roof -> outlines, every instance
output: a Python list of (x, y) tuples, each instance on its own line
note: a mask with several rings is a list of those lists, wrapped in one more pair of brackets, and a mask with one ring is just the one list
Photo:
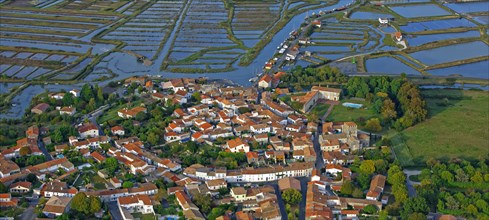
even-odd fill
[(91, 153), (91, 156), (99, 162), (101, 162), (105, 160), (106, 158), (98, 152), (96, 151), (95, 151)]
[(234, 187), (230, 190), (234, 193), (232, 194), (239, 195), (244, 195), (246, 194), (246, 190), (242, 187)]
[(15, 188), (19, 186), (21, 187), (30, 189), (32, 185), (32, 183), (30, 182), (24, 181), (22, 182), (18, 182), (11, 184), (9, 188)]
[(118, 198), (118, 203), (122, 205), (127, 205), (140, 203), (140, 202), (144, 204), (145, 205), (152, 205), (152, 203), (150, 198), (148, 195), (140, 194), (142, 195), (137, 195), (121, 197)]
[(44, 207), (43, 212), (54, 213), (60, 214), (64, 213), (64, 212), (66, 208), (70, 203), (72, 199), (71, 197), (61, 197), (53, 196), (47, 201)]
[(313, 86), (311, 89), (311, 91), (322, 91), (326, 92), (341, 93), (342, 90), (340, 89), (335, 88), (323, 87), (317, 86)]
[(287, 178), (283, 178), (278, 181), (278, 185), (280, 190), (282, 191), (290, 188), (295, 189), (301, 191), (301, 185), (300, 181), (295, 178), (291, 177), (285, 177)]
[(32, 108), (32, 110), (37, 109), (35, 110), (39, 110), (43, 112), (47, 110), (49, 108), (49, 104), (45, 103), (41, 103)]
[(246, 145), (246, 142), (242, 141), (241, 138), (235, 138), (237, 139), (229, 140), (228, 139), (227, 144), (229, 148), (235, 148), (241, 145)]
[(259, 81), (259, 82), (263, 82), (261, 81), (265, 82), (270, 83), (272, 80), (271, 76), (269, 74), (265, 74)]

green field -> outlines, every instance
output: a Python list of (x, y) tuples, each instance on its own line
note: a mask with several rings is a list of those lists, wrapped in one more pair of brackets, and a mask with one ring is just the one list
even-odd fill
[(323, 103), (318, 103), (311, 111), (311, 113), (317, 115), (318, 117), (322, 117), (327, 111), (330, 105)]
[[(368, 119), (376, 116), (377, 114), (370, 108), (370, 104), (368, 102), (356, 100), (349, 99), (347, 100), (342, 100), (340, 105), (335, 105), (331, 113), (327, 118), (327, 121), (356, 121), (360, 118)], [(347, 102), (359, 104), (363, 104), (362, 108), (356, 109), (343, 106), (342, 103), (344, 103)]]
[(426, 90), (421, 92), (425, 96), (429, 110), (429, 118), (425, 121), (400, 133), (391, 134), (391, 139), (396, 156), (404, 166), (423, 166), (425, 161), (429, 158), (434, 158), (442, 160), (448, 160), (455, 157), (471, 160), (489, 156), (489, 92), (485, 91), (438, 90)]

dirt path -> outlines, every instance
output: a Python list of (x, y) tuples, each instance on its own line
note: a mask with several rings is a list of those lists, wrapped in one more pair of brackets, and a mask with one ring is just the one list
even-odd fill
[(321, 121), (323, 121), (324, 122), (331, 112), (334, 106), (340, 103), (336, 101), (327, 101), (327, 104), (330, 104), (330, 106), (327, 111), (323, 116), (322, 118), (321, 116)]

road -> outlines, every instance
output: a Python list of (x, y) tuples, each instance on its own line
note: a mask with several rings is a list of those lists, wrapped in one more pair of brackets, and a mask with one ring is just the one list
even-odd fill
[(283, 220), (287, 220), (288, 218), (288, 216), (285, 209), (285, 205), (283, 199), (282, 199), (280, 190), (278, 186), (278, 183), (273, 183), (275, 184), (270, 184), (274, 187), (277, 198), (277, 199), (281, 214)]
[(415, 197), (416, 195), (416, 191), (414, 187), (414, 185), (416, 185), (420, 184), (419, 182), (415, 182), (410, 180), (409, 177), (413, 175), (418, 175), (422, 172), (418, 170), (403, 170), (403, 171), (406, 175), (406, 184), (408, 191), (408, 192), (409, 197)]
[(305, 219), (305, 210), (306, 204), (307, 188), (307, 184), (310, 180), (310, 178), (304, 177), (300, 178), (298, 178), (301, 184), (301, 189), (302, 199), (300, 203), (299, 204), (299, 219), (301, 220)]
[(324, 162), (321, 149), (320, 146), (319, 139), (319, 135), (322, 134), (322, 120), (318, 125), (317, 131), (315, 133), (313, 137), (313, 146), (317, 157), (316, 159), (315, 168), (318, 170), (322, 170), (320, 169), (324, 168)]
[(117, 202), (109, 202), (108, 205), (108, 209), (110, 214), (113, 220), (114, 219), (123, 219), (117, 204)]
[(34, 211), (35, 206), (38, 204), (38, 199), (33, 199), (29, 201), (29, 207), (26, 209), (24, 211), (21, 215), (19, 219), (24, 220), (28, 220), (35, 219), (36, 217), (35, 212), (34, 214), (35, 209)]
[(41, 139), (39, 138), (37, 142), (38, 144), (39, 149), (42, 151), (45, 156), (48, 162), (49, 161), (53, 160), (52, 156), (49, 153)]

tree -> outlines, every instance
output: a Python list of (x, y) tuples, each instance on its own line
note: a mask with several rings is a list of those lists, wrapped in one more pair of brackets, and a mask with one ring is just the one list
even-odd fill
[(365, 127), (366, 130), (373, 132), (378, 132), (382, 130), (382, 125), (381, 127), (380, 120), (377, 118), (373, 118), (368, 120), (367, 121)]
[(376, 206), (374, 205), (367, 205), (367, 206), (363, 208), (363, 212), (367, 214), (373, 214), (377, 213), (378, 210)]
[(209, 194), (199, 194), (195, 196), (194, 199), (195, 204), (199, 207), (202, 212), (207, 214), (208, 213), (210, 212), (211, 208), (211, 204), (212, 200)]
[(66, 92), (62, 99), (63, 105), (66, 106), (70, 106), (74, 104), (74, 101), (73, 94), (68, 92), (67, 94)]
[(132, 183), (134, 182), (126, 181), (124, 183), (123, 181), (122, 187), (125, 188), (132, 188), (134, 184)]
[(107, 158), (104, 163), (105, 164), (105, 168), (109, 174), (113, 174), (117, 169), (118, 167), (118, 163), (117, 159), (116, 159), (112, 157), (108, 158)]
[(483, 176), (481, 172), (477, 171), (471, 178), (472, 183), (473, 182), (480, 183), (484, 181), (484, 180)]
[(472, 204), (469, 204), (466, 208), (466, 212), (474, 216), (476, 216), (478, 214), (478, 210), (476, 206)]
[(29, 182), (34, 183), (38, 181), (38, 179), (36, 175), (32, 173), (30, 173), (26, 176), (26, 180)]
[(381, 112), (383, 118), (389, 120), (395, 119), (397, 117), (397, 113), (395, 109), (395, 104), (391, 99), (387, 98), (383, 101), (382, 105)]
[(409, 214), (408, 219), (409, 220), (424, 220), (426, 219), (426, 215), (425, 215), (422, 213), (417, 212)]
[(105, 100), (103, 93), (102, 88), (97, 86), (97, 100), (99, 103), (103, 103)]
[(147, 141), (152, 145), (156, 145), (158, 143), (159, 139), (159, 138), (155, 133), (151, 132), (150, 132), (147, 137)]
[(26, 146), (27, 147), (24, 147), (20, 148), (19, 153), (20, 156), (25, 156), (31, 154), (31, 150), (30, 148)]
[(375, 165), (374, 161), (370, 160), (364, 160), (361, 164), (359, 168), (360, 168), (360, 172), (364, 173), (369, 175), (374, 173), (375, 171)]
[(392, 187), (392, 191), (395, 198), (396, 202), (402, 203), (403, 202), (407, 199), (408, 199), (408, 192), (406, 186), (403, 184), (397, 184)]
[(284, 201), (288, 204), (294, 205), (299, 203), (302, 199), (302, 195), (299, 191), (295, 189), (289, 188), (290, 189), (286, 189), (282, 194), (282, 197)]
[(411, 213), (421, 213), (425, 215), (426, 217), (426, 215), (429, 211), (430, 210), (427, 204), (425, 199), (421, 197), (412, 197), (414, 198), (407, 199), (402, 206), (401, 215), (402, 219), (407, 219)]
[(52, 135), (52, 140), (56, 143), (61, 143), (63, 140), (63, 135), (60, 129), (59, 128), (55, 130), (53, 136)]
[(201, 101), (201, 96), (200, 92), (194, 92), (191, 97), (191, 100), (195, 102), (200, 103)]
[(4, 184), (0, 182), (0, 193), (6, 193), (7, 192), (7, 188)]
[(364, 196), (364, 194), (360, 188), (355, 188), (352, 193), (352, 196), (355, 198), (363, 198)]
[(85, 84), (82, 88), (80, 92), (80, 98), (85, 101), (87, 102), (92, 98), (94, 98), (94, 96), (92, 88), (89, 84)]
[(82, 213), (87, 214), (90, 212), (90, 202), (87, 196), (84, 192), (78, 192), (73, 198), (71, 202), (71, 208), (77, 211)]
[(94, 196), (90, 196), (89, 198), (90, 208), (89, 210), (91, 214), (98, 212), (102, 208), (102, 204), (100, 198)]
[(353, 193), (354, 189), (354, 187), (352, 183), (350, 182), (352, 181), (345, 180), (342, 185), (341, 188), (340, 192), (343, 194), (347, 195), (351, 195)]
[(447, 183), (453, 182), (454, 178), (453, 174), (449, 171), (445, 171), (447, 170), (441, 172), (440, 176), (444, 181), (449, 182)]
[(87, 110), (90, 112), (95, 110), (96, 108), (97, 107), (95, 98), (90, 98), (90, 99), (87, 106)]

